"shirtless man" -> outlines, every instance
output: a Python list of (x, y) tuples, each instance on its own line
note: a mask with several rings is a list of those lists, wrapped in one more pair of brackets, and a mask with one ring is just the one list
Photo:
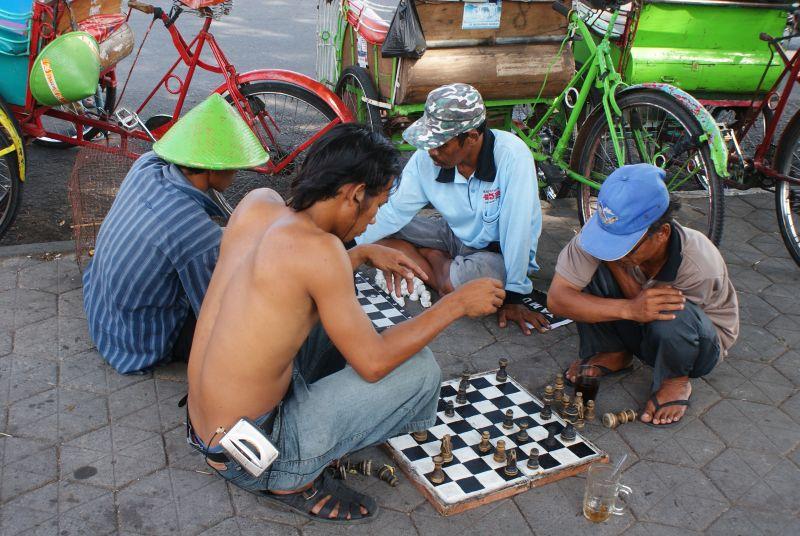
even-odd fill
[[(342, 244), (363, 232), (387, 198), (400, 170), (397, 152), (388, 140), (358, 124), (336, 126), (311, 146), (303, 167), (294, 182), (288, 206), (269, 190), (256, 191), (247, 196), (233, 214), (222, 241), (219, 260), (200, 313), (188, 371), (189, 443), (206, 455), (209, 464), (233, 484), (316, 520), (340, 523), (374, 518), (378, 508), (373, 499), (348, 489), (324, 471), (331, 462), (349, 453), (406, 432), (426, 429), (434, 424), (440, 385), (440, 370), (427, 344), (453, 321), (463, 316), (478, 317), (497, 311), (505, 299), (502, 281), (485, 278), (464, 285), (419, 316), (378, 334), (356, 300), (352, 273), (363, 262), (411, 280), (415, 274), (427, 281), (427, 275), (402, 252), (377, 245), (358, 246), (348, 251)], [(271, 467), (257, 479), (246, 472), (217, 445), (220, 437), (242, 417), (250, 417), (281, 454)]]

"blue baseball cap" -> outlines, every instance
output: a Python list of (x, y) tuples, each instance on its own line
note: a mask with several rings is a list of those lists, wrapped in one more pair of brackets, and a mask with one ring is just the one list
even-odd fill
[(601, 186), (597, 199), (597, 210), (582, 229), (579, 236), (579, 245), (589, 254), (601, 260), (608, 261), (618, 260), (628, 254), (645, 234), (649, 226), (655, 222), (662, 216), (669, 206), (669, 194), (665, 182), (665, 171), (651, 164), (636, 164), (621, 167), (611, 173)]

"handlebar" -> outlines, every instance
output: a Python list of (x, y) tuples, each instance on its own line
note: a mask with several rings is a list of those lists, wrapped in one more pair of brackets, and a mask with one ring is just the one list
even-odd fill
[(551, 4), (552, 9), (565, 17), (569, 17), (570, 8), (557, 0)]
[(135, 0), (129, 0), (127, 4), (129, 8), (134, 9), (146, 14), (153, 14), (155, 11), (155, 6)]

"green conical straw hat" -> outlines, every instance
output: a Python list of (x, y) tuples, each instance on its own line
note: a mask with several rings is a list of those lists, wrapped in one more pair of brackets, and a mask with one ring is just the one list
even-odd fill
[(265, 163), (268, 159), (268, 155), (256, 136), (237, 112), (223, 97), (215, 93), (192, 109), (176, 122), (153, 146), (155, 153), (166, 161), (188, 167), (211, 170), (244, 169), (251, 168)]

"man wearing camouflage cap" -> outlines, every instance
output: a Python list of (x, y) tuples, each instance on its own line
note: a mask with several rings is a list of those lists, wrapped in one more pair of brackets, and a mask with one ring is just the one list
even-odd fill
[[(398, 187), (378, 213), (375, 221), (355, 242), (360, 243), (376, 242), (403, 250), (431, 277), (428, 282), (441, 296), (473, 279), (491, 277), (505, 282), (506, 302), (497, 314), (500, 327), (504, 327), (508, 321), (516, 322), (525, 334), (531, 334), (529, 324), (541, 332), (548, 328), (547, 319), (523, 306), (523, 299), (534, 290), (527, 273), (538, 269), (535, 257), (542, 222), (534, 160), (527, 146), (511, 133), (486, 128), (486, 110), (481, 95), (474, 87), (459, 82), (437, 88), (428, 95), (423, 116), (403, 133), (404, 139), (418, 149), (405, 167)], [(442, 215), (441, 219), (421, 216), (417, 213), (429, 203)]]

